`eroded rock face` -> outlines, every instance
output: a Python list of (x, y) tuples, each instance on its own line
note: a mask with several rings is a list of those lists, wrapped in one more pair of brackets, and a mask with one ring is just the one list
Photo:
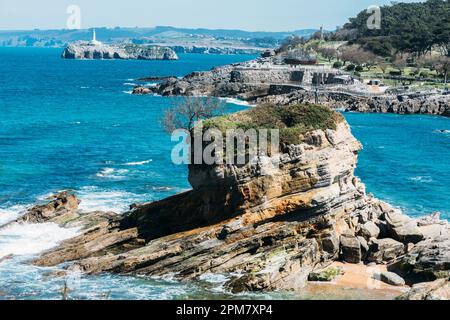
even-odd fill
[(113, 45), (99, 44), (95, 45), (83, 42), (80, 42), (69, 45), (62, 54), (62, 58), (67, 59), (79, 59), (83, 60), (86, 59), (90, 60), (95, 59), (119, 59), (126, 60), (130, 59), (141, 60), (178, 60), (178, 57), (172, 49), (167, 47), (153, 46), (123, 45)]
[[(93, 242), (91, 235), (67, 242), (60, 248), (43, 255), (36, 263), (40, 265), (55, 265), (65, 258), (88, 273), (109, 271), (161, 276), (175, 273), (179, 279), (193, 279), (207, 272), (218, 273), (235, 273), (243, 275), (229, 281), (231, 291), (287, 289), (304, 285), (309, 274), (315, 266), (337, 258), (339, 254), (339, 237), (345, 231), (350, 230), (347, 220), (365, 207), (365, 194), (361, 185), (354, 175), (360, 143), (351, 135), (348, 124), (344, 122), (339, 123), (336, 130), (310, 132), (303, 137), (304, 144), (289, 147), (281, 156), (279, 167), (262, 168), (270, 162), (251, 162), (245, 166), (190, 167), (190, 180), (194, 190), (157, 202), (140, 206), (120, 221), (119, 229), (105, 234), (102, 228), (98, 236), (101, 241)], [(142, 239), (146, 245), (133, 250), (111, 247), (119, 235), (124, 241)], [(87, 242), (96, 249), (85, 250)]]
[[(75, 214), (57, 216), (51, 220), (65, 226), (82, 226), (84, 230), (81, 235), (42, 255), (34, 264), (42, 266), (51, 266), (70, 261), (69, 267), (88, 273), (112, 272), (154, 276), (174, 275), (178, 280), (192, 280), (209, 273), (233, 275), (226, 285), (231, 292), (300, 289), (305, 285), (311, 272), (324, 267), (343, 256), (350, 263), (373, 261), (380, 263), (404, 261), (406, 250), (415, 258), (414, 268), (425, 268), (434, 272), (447, 272), (450, 268), (447, 262), (449, 248), (444, 243), (424, 242), (439, 240), (432, 239), (409, 245), (386, 237), (388, 232), (379, 231), (373, 226), (387, 225), (386, 217), (393, 211), (392, 207), (366, 194), (364, 187), (354, 175), (360, 143), (353, 137), (346, 122), (341, 121), (335, 130), (317, 130), (304, 135), (300, 145), (284, 147), (280, 155), (273, 155), (280, 164), (274, 167), (269, 164), (278, 162), (256, 159), (243, 166), (191, 166), (189, 177), (193, 190), (156, 202), (134, 206), (132, 211), (123, 217), (110, 213)], [(411, 219), (407, 223), (418, 225), (418, 221)], [(401, 238), (407, 242), (411, 238)]]
[(411, 290), (398, 298), (401, 300), (450, 300), (450, 282), (445, 279), (441, 279), (433, 282), (424, 283), (420, 283), (413, 286)]
[(18, 222), (43, 223), (61, 216), (72, 213), (77, 211), (78, 209), (79, 202), (73, 193), (67, 192), (62, 192), (51, 197), (48, 199), (52, 201), (47, 204), (43, 205), (39, 205), (29, 209), (27, 213), (18, 220)]

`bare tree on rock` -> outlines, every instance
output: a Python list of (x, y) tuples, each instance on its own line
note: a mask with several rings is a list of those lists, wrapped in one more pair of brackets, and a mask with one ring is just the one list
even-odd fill
[(175, 130), (182, 129), (192, 132), (195, 126), (198, 121), (205, 120), (217, 116), (222, 115), (224, 111), (225, 105), (223, 102), (216, 98), (190, 97), (184, 97), (176, 100), (172, 107), (165, 111), (162, 121), (162, 126), (167, 133), (172, 134)]

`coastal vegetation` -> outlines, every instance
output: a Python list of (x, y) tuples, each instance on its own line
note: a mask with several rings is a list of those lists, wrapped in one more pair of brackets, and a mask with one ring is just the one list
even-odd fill
[(257, 130), (262, 129), (280, 129), (280, 143), (287, 145), (297, 144), (301, 143), (301, 135), (314, 130), (324, 130), (328, 129), (335, 130), (338, 123), (343, 120), (342, 115), (325, 106), (309, 104), (299, 104), (287, 107), (278, 107), (270, 105), (259, 106), (237, 114), (227, 115), (215, 118), (205, 121), (204, 126), (206, 129), (215, 128), (224, 132), (231, 129), (239, 129), (248, 130), (253, 129)]
[(381, 7), (381, 28), (377, 29), (369, 29), (367, 24), (370, 14), (365, 11), (360, 12), (356, 17), (350, 18), (350, 22), (344, 25), (343, 29), (329, 36), (337, 40), (344, 40), (353, 42), (374, 53), (381, 56), (391, 56), (397, 53), (408, 53), (417, 56), (422, 56), (438, 48), (445, 56), (450, 56), (450, 2), (446, 0), (428, 0), (428, 1), (416, 3), (394, 3), (393, 5)]
[(367, 25), (370, 15), (366, 10), (362, 11), (355, 17), (350, 18), (348, 23), (334, 32), (319, 32), (315, 34), (308, 40), (294, 36), (286, 39), (277, 52), (284, 52), (301, 49), (310, 54), (317, 56), (319, 63), (327, 64), (334, 68), (351, 73), (356, 77), (366, 79), (383, 78), (388, 85), (416, 86), (420, 88), (446, 88), (450, 71), (450, 2), (445, 0), (429, 0), (421, 3), (396, 3), (381, 7), (381, 27), (377, 29), (370, 29)]
[(223, 102), (218, 99), (210, 97), (201, 98), (193, 97), (181, 97), (174, 102), (172, 107), (166, 110), (162, 119), (162, 125), (165, 131), (170, 134), (179, 129), (185, 130), (192, 132), (197, 122), (219, 116), (223, 114), (225, 106)]

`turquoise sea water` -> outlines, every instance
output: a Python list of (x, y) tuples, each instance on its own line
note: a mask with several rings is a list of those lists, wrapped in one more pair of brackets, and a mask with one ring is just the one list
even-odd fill
[[(251, 56), (182, 55), (180, 61), (73, 61), (59, 59), (60, 49), (30, 49), (0, 48), (0, 225), (17, 217), (18, 212), (58, 190), (71, 189), (78, 193), (84, 210), (102, 210), (125, 211), (131, 203), (160, 199), (189, 188), (186, 168), (173, 165), (170, 160), (171, 139), (163, 132), (159, 122), (163, 110), (171, 105), (171, 99), (151, 96), (133, 96), (129, 94), (138, 77), (162, 75), (182, 76), (193, 71), (207, 70), (215, 66), (251, 59)], [(421, 215), (440, 210), (446, 218), (450, 218), (450, 135), (436, 130), (450, 130), (450, 119), (437, 117), (382, 115), (345, 114), (355, 135), (364, 145), (357, 173), (367, 185), (368, 191), (413, 215)], [(0, 229), (0, 259), (12, 253), (16, 257), (0, 264), (0, 298), (38, 299), (43, 298), (59, 299), (64, 278), (49, 277), (50, 270), (31, 267), (23, 261), (63, 240), (75, 235), (78, 230), (62, 230), (55, 225), (13, 225)], [(159, 299), (198, 297), (224, 297), (216, 278), (205, 279), (201, 284), (182, 285), (164, 280), (129, 278), (107, 275), (95, 277), (75, 277), (70, 284), (74, 298)], [(228, 104), (229, 111), (241, 110), (244, 106)]]

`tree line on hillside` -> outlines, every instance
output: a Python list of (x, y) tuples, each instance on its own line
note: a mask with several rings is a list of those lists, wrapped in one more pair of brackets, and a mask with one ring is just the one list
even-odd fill
[(384, 73), (389, 69), (396, 69), (389, 72), (396, 75), (402, 75), (407, 67), (413, 68), (413, 74), (421, 78), (428, 78), (429, 74), (424, 69), (433, 71), (447, 83), (450, 72), (450, 0), (429, 0), (423, 3), (394, 3), (390, 6), (381, 7), (381, 30), (370, 30), (367, 25), (370, 14), (365, 11), (360, 13), (342, 28), (334, 32), (316, 32), (309, 40), (296, 36), (292, 36), (284, 40), (276, 51), (278, 54), (298, 48), (320, 55), (331, 62), (335, 68), (345, 67), (347, 71), (362, 72), (366, 67), (369, 71), (376, 66)]
[(450, 56), (450, 2), (447, 0), (429, 0), (422, 3), (395, 3), (390, 6), (385, 6), (381, 7), (381, 28), (372, 30), (368, 28), (367, 22), (371, 14), (363, 10), (340, 30), (333, 34), (336, 40), (343, 40), (352, 41), (361, 45), (365, 48), (381, 56), (390, 56), (398, 52), (407, 53), (419, 56), (426, 54), (437, 48), (441, 51), (443, 55)]

